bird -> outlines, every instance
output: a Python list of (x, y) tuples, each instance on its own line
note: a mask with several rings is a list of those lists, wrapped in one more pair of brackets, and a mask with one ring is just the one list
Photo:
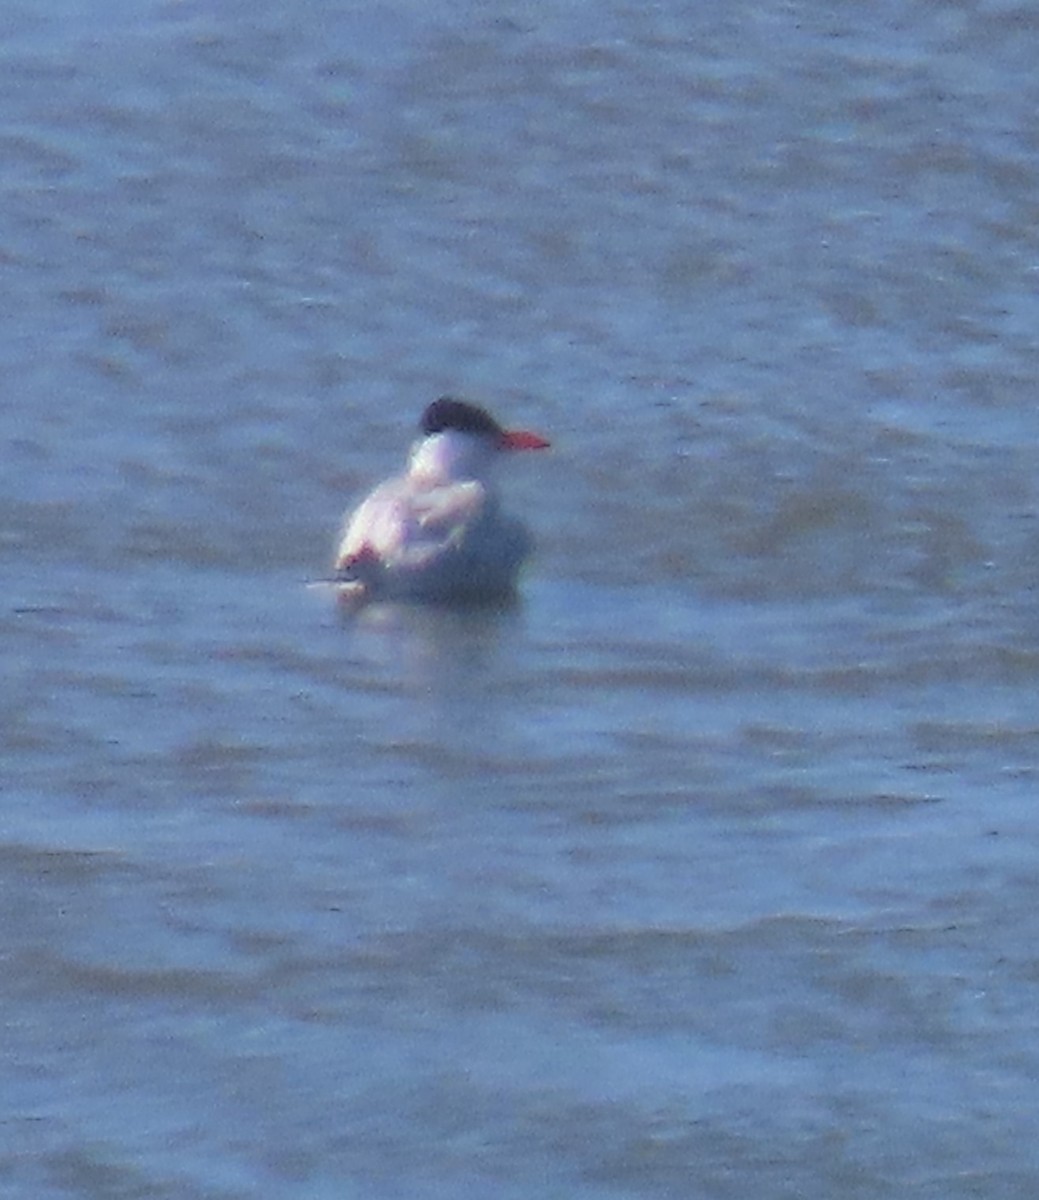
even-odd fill
[(411, 448), (405, 473), (382, 482), (345, 519), (335, 559), (333, 578), (341, 601), (354, 605), (381, 599), (444, 603), (471, 603), (497, 600), (514, 596), (518, 573), (533, 545), (524, 524), (503, 512), (494, 483), (495, 469), (505, 453), (547, 449), (550, 441), (535, 432), (505, 429), (481, 406), (450, 396), (441, 396), (426, 407), (419, 422), (420, 435)]

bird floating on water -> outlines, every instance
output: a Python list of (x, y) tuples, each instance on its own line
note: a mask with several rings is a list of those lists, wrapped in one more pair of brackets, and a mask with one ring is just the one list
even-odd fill
[(498, 462), (506, 452), (547, 449), (549, 442), (538, 434), (524, 430), (506, 430), (484, 409), (465, 401), (445, 396), (431, 403), (421, 415), (420, 436), (411, 449), (406, 472), (377, 486), (346, 519), (336, 556), (334, 580), (340, 599), (353, 605), (377, 598), (446, 602), (481, 602), (507, 597), (514, 591), (519, 570), (531, 549), (531, 537), (521, 522), (502, 511), (493, 479)]

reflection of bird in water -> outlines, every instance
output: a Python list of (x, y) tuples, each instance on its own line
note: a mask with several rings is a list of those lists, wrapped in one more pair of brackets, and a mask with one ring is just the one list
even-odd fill
[(337, 554), (334, 579), (342, 599), (353, 604), (379, 598), (437, 601), (476, 601), (507, 597), (513, 592), (520, 567), (531, 549), (530, 537), (521, 522), (502, 513), (492, 480), (495, 466), (504, 452), (547, 448), (548, 441), (535, 433), (504, 430), (483, 408), (444, 396), (428, 406), (420, 419), (421, 436), (412, 447), (407, 472), (376, 487), (347, 520)]

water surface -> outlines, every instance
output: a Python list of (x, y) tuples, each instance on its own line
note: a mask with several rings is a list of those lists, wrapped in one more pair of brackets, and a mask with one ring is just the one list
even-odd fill
[[(1039, 1179), (1036, 1010), (1037, 536), (1037, 22), (1015, 4), (529, 4), (147, 2), (8, 4), (0, 18), (5, 469), (0, 494), (2, 724), (0, 1194), (13, 1197), (764, 1197), (1033, 1197)], [(401, 461), (419, 412), (449, 390), (553, 437), (554, 453), (517, 466), (506, 488), (540, 542), (517, 605), (503, 613), (380, 608), (348, 621), (304, 581), (326, 571), (342, 509)]]

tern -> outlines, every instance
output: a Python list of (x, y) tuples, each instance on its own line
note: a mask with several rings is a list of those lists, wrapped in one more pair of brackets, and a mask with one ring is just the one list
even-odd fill
[(521, 522), (503, 512), (494, 483), (495, 467), (510, 452), (546, 449), (550, 444), (542, 435), (523, 430), (505, 430), (484, 408), (446, 395), (432, 402), (421, 415), (420, 436), (411, 448), (406, 472), (377, 486), (346, 519), (336, 555), (334, 580), (341, 600), (354, 603), (377, 599), (396, 599), (438, 602), (478, 602), (507, 597), (514, 592), (518, 573), (532, 546), (530, 535)]

